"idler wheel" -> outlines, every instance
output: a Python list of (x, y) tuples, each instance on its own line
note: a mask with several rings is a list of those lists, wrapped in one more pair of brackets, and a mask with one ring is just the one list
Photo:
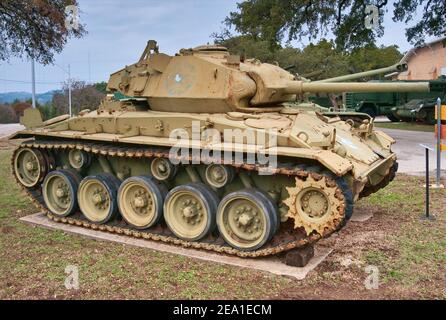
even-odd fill
[(103, 224), (115, 218), (118, 212), (117, 197), (117, 193), (120, 183), (119, 179), (113, 175), (108, 173), (103, 173), (92, 176), (88, 176), (81, 181), (78, 191), (78, 201), (81, 211), (88, 220), (95, 223)]
[(48, 171), (48, 163), (46, 159), (44, 154), (39, 150), (30, 148), (22, 148), (17, 151), (14, 157), (14, 168), (15, 174), (20, 183), (26, 187), (31, 188), (36, 186), (43, 181)]
[(158, 223), (163, 214), (163, 203), (168, 191), (165, 185), (150, 176), (135, 176), (127, 179), (122, 183), (118, 191), (118, 206), (121, 214), (128, 223), (138, 229), (146, 229)]
[(258, 249), (271, 239), (277, 230), (278, 218), (277, 208), (273, 201), (265, 193), (252, 189), (246, 189), (230, 193), (223, 198), (219, 205), (217, 213), (217, 226), (222, 236), (229, 245), (240, 250), (250, 251)]
[(77, 173), (67, 170), (57, 170), (49, 173), (45, 178), (42, 188), (43, 198), (48, 209), (54, 214), (61, 217), (69, 216), (78, 210), (77, 192), (81, 178)]
[(176, 187), (169, 192), (165, 200), (164, 207), (164, 218), (170, 230), (178, 237), (184, 240), (193, 241), (201, 239), (214, 230), (216, 225), (216, 213), (219, 200), (216, 194), (207, 185), (200, 183), (189, 183), (191, 184), (181, 185)]

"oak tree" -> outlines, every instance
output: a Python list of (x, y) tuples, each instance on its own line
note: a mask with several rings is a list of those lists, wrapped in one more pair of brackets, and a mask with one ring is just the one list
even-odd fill
[[(251, 36), (256, 39), (268, 41), (271, 49), (277, 49), (282, 41), (301, 40), (306, 37), (310, 40), (320, 37), (324, 37), (331, 33), (335, 39), (336, 47), (341, 50), (357, 48), (367, 44), (374, 44), (377, 38), (382, 36), (385, 31), (383, 20), (384, 14), (391, 12), (393, 21), (403, 22), (407, 25), (406, 32), (407, 41), (415, 45), (421, 44), (426, 36), (443, 37), (446, 33), (446, 6), (444, 0), (396, 0), (392, 2), (387, 0), (342, 0), (338, 1), (326, 0), (313, 1), (309, 0), (246, 0), (237, 4), (237, 10), (229, 14), (224, 22), (228, 28), (234, 28), (239, 34)], [(378, 9), (377, 28), (368, 29), (365, 22), (371, 11), (366, 11), (366, 5), (374, 5)], [(419, 15), (415, 14), (418, 9)]]
[(8, 61), (12, 56), (21, 57), (25, 56), (33, 58), (39, 63), (46, 64), (53, 62), (54, 53), (60, 53), (66, 44), (68, 39), (72, 37), (79, 38), (86, 34), (85, 26), (79, 22), (77, 0), (0, 0), (0, 61)]
[(216, 39), (216, 42), (228, 48), (232, 53), (241, 55), (247, 58), (256, 58), (264, 62), (275, 63), (293, 73), (297, 73), (307, 78), (314, 80), (318, 80), (353, 73), (390, 66), (399, 61), (403, 57), (397, 46), (384, 46), (378, 47), (374, 45), (369, 45), (349, 51), (342, 51), (336, 48), (334, 41), (322, 39), (315, 44), (311, 43), (301, 49), (288, 46), (284, 47), (280, 46), (275, 50), (270, 50), (267, 41), (263, 40), (256, 40), (249, 36), (236, 36), (225, 39), (221, 38)]

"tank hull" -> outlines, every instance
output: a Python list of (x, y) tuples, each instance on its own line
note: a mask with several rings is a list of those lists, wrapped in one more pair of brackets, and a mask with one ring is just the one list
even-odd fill
[[(394, 178), (396, 157), (389, 148), (393, 140), (382, 133), (372, 130), (369, 125), (353, 118), (346, 122), (337, 117), (327, 117), (313, 112), (291, 109), (280, 113), (250, 114), (238, 113), (216, 114), (189, 114), (151, 111), (93, 112), (35, 128), (30, 128), (17, 133), (13, 138), (20, 139), (30, 139), (17, 150), (12, 159), (13, 170), (18, 181), (39, 207), (46, 212), (50, 218), (60, 222), (73, 223), (87, 227), (179, 244), (188, 247), (193, 247), (246, 257), (257, 257), (275, 254), (309, 244), (329, 235), (342, 227), (352, 214), (354, 201), (383, 187)], [(85, 218), (79, 209), (65, 218), (51, 211), (51, 203), (43, 198), (47, 185), (46, 180), (31, 187), (23, 185), (17, 170), (24, 170), (17, 152), (27, 149), (41, 154), (43, 159), (38, 161), (42, 167), (47, 167), (41, 180), (51, 172), (67, 170), (75, 171), (80, 181), (105, 174), (113, 175), (121, 186), (130, 177), (157, 176), (152, 167), (153, 159), (166, 158), (175, 168), (175, 176), (161, 183), (171, 192), (175, 187), (200, 183), (213, 190), (219, 203), (231, 195), (251, 190), (263, 193), (275, 207), (273, 211), (277, 221), (274, 233), (262, 246), (247, 249), (226, 243), (225, 232), (216, 229), (198, 242), (180, 238), (162, 220), (153, 226), (142, 230), (128, 223), (118, 211), (114, 219), (105, 223), (96, 223)], [(320, 223), (303, 219), (296, 199), (301, 199), (301, 190), (327, 190), (327, 215)], [(207, 171), (212, 164), (222, 164), (234, 173), (231, 182), (221, 187), (216, 187), (208, 180)], [(88, 165), (77, 169), (70, 157), (73, 150), (84, 152), (83, 156), (89, 159)], [(220, 134), (228, 129), (230, 134)], [(228, 151), (232, 156), (225, 158)], [(377, 154), (378, 145), (381, 151)]]
[[(391, 150), (391, 145), (396, 141), (382, 132), (374, 129), (372, 123), (355, 113), (329, 113), (325, 116), (316, 112), (299, 110), (294, 108), (286, 108), (280, 113), (249, 114), (245, 113), (207, 114), (192, 114), (151, 111), (124, 111), (104, 112), (100, 110), (38, 128), (28, 129), (18, 132), (13, 138), (39, 137), (73, 139), (90, 141), (119, 143), (131, 146), (155, 146), (173, 148), (183, 151), (188, 149), (209, 150), (223, 154), (226, 150), (239, 154), (265, 154), (264, 162), (275, 158), (288, 158), (294, 162), (305, 161), (317, 163), (337, 176), (351, 175), (354, 182), (359, 186), (355, 192), (356, 199), (362, 188), (370, 184), (376, 185), (386, 172), (373, 176), (374, 171), (387, 171), (396, 160), (396, 156)], [(269, 163), (263, 163), (267, 168)]]

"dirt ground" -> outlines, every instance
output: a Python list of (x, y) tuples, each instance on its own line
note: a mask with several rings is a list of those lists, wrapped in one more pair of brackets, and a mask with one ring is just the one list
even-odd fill
[[(334, 249), (327, 259), (302, 281), (241, 268), (209, 263), (183, 257), (115, 243), (104, 242), (30, 226), (20, 222), (18, 218), (37, 211), (19, 190), (10, 174), (9, 165), (12, 148), (10, 143), (0, 141), (0, 227), (0, 299), (7, 299), (252, 299), (446, 299), (446, 190), (432, 190), (431, 206), (436, 218), (434, 222), (419, 220), (424, 211), (424, 194), (422, 178), (398, 174), (396, 180), (386, 188), (356, 204), (356, 209), (373, 213), (373, 217), (364, 223), (351, 222), (338, 233), (319, 243)], [(78, 290), (67, 290), (64, 285), (66, 277), (65, 268), (70, 265), (78, 266), (80, 284)], [(366, 286), (370, 277), (370, 269), (377, 274), (377, 286)]]

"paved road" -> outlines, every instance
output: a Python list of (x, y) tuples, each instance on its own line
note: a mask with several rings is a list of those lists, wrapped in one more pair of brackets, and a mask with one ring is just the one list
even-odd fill
[(385, 116), (378, 116), (376, 117), (374, 122), (377, 123), (387, 123), (392, 122)]
[[(399, 172), (414, 174), (423, 174), (425, 171), (425, 150), (418, 144), (424, 144), (433, 147), (435, 150), (436, 140), (433, 133), (391, 129), (383, 128), (376, 128), (385, 132), (394, 138), (397, 142), (393, 145), (392, 150), (397, 153), (399, 166)], [(436, 169), (436, 152), (430, 152), (429, 156), (430, 160), (430, 169), (432, 170)], [(442, 168), (446, 169), (446, 152), (443, 152), (441, 160)], [(446, 170), (443, 170), (443, 177)]]
[[(435, 139), (433, 133), (420, 132), (403, 130), (399, 130), (383, 128), (379, 128), (397, 140), (397, 143), (393, 146), (393, 150), (398, 154), (399, 172), (402, 172), (412, 174), (423, 174), (425, 167), (425, 156), (424, 149), (418, 145), (422, 143), (432, 146), (435, 146)], [(5, 138), (15, 132), (24, 128), (21, 124), (0, 124), (0, 139)], [(436, 156), (435, 152), (430, 152), (430, 167), (432, 170), (436, 168)], [(442, 167), (446, 170), (446, 152), (443, 152), (442, 159)]]
[(5, 138), (10, 135), (16, 132), (17, 131), (24, 129), (24, 126), (23, 126), (19, 124), (0, 124), (0, 139)]

